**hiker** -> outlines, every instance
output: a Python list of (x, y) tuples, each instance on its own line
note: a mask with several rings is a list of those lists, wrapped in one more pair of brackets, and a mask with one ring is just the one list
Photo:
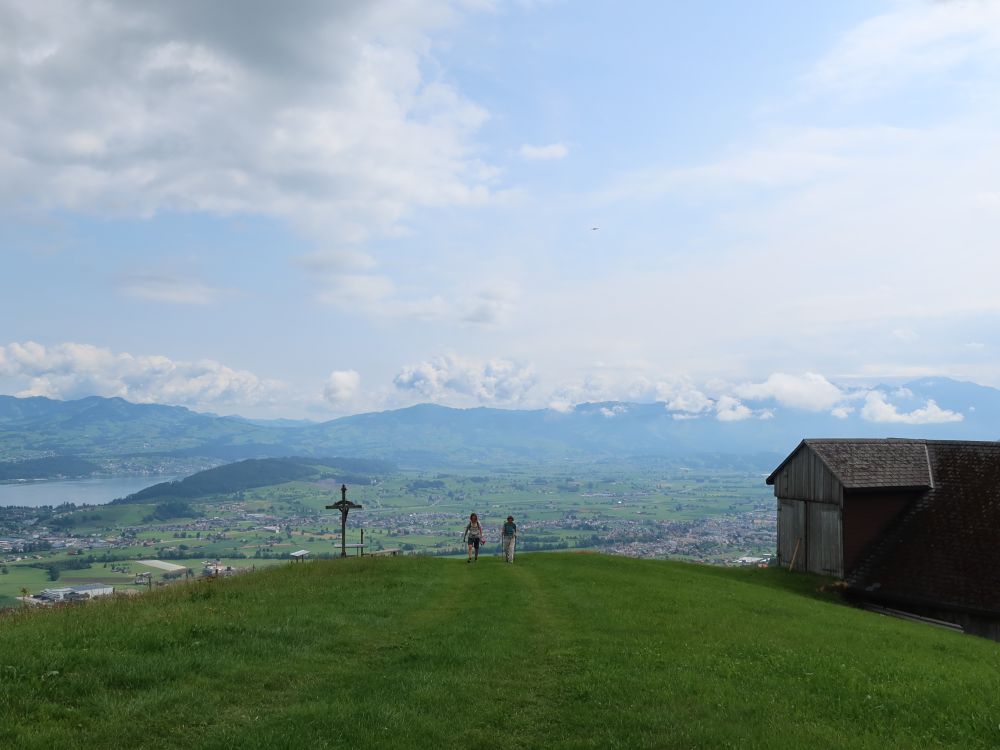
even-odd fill
[(512, 516), (508, 516), (502, 528), (502, 546), (506, 563), (514, 563), (514, 552), (517, 533), (517, 527)]
[(467, 562), (470, 563), (474, 560), (478, 560), (479, 547), (483, 536), (483, 531), (476, 513), (470, 514), (470, 520), (463, 534), (463, 538), (467, 543), (468, 557)]

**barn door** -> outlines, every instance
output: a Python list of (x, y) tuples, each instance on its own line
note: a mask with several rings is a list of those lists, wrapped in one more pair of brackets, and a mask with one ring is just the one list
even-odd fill
[(786, 566), (790, 564), (795, 551), (797, 541), (801, 539), (795, 566), (796, 570), (804, 570), (806, 565), (805, 510), (806, 504), (802, 501), (781, 498), (778, 504), (778, 550), (779, 564)]
[(815, 573), (843, 577), (841, 515), (839, 506), (825, 503), (808, 503), (808, 532), (809, 542), (807, 546), (808, 570)]

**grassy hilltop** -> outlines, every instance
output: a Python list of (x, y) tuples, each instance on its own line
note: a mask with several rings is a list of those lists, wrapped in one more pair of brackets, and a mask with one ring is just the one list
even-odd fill
[(179, 586), (140, 597), (6, 618), (0, 622), (0, 746), (7, 748), (121, 747), (142, 748), (495, 747), (499, 748), (996, 747), (1000, 742), (1000, 644), (860, 612), (825, 599), (813, 579), (776, 570), (738, 570), (580, 554), (525, 555), (513, 567), (487, 556), (475, 564), (432, 558), (368, 558), (289, 564), (238, 578)]

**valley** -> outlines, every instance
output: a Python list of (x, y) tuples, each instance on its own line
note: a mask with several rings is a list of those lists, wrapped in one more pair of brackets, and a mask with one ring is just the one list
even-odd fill
[[(395, 548), (406, 554), (441, 556), (465, 555), (460, 535), (470, 512), (477, 511), (487, 532), (483, 555), (499, 554), (499, 526), (509, 513), (519, 525), (518, 552), (592, 550), (633, 557), (669, 558), (718, 564), (733, 563), (741, 557), (767, 557), (775, 551), (774, 501), (760, 471), (741, 466), (726, 468), (653, 458), (639, 460), (504, 466), (491, 469), (433, 471), (396, 468), (384, 463), (311, 459), (247, 460), (194, 475), (189, 482), (159, 485), (108, 505), (0, 509), (0, 606), (17, 606), (24, 587), (34, 594), (46, 587), (98, 582), (138, 590), (178, 578), (138, 560), (166, 560), (201, 576), (208, 561), (244, 571), (291, 560), (290, 553), (305, 550), (314, 558), (340, 556), (340, 513), (324, 508), (338, 499), (341, 483), (349, 484), (349, 499), (364, 506), (349, 515), (346, 544), (363, 544), (366, 553)], [(203, 486), (240, 487), (226, 491), (200, 493)], [(270, 476), (286, 477), (299, 474), (297, 479), (270, 483)], [(150, 579), (137, 583), (137, 573), (150, 573)]]

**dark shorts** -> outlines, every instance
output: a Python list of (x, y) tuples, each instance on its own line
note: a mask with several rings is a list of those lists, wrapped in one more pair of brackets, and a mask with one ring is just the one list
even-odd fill
[(473, 546), (478, 551), (480, 544), (480, 537), (469, 537), (467, 543), (469, 546)]

